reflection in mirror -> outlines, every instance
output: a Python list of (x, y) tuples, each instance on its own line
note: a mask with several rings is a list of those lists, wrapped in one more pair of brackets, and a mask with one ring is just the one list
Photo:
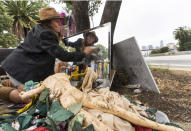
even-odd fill
[(69, 64), (76, 68), (77, 65), (78, 69), (79, 67), (78, 72), (81, 73), (85, 72), (86, 68), (89, 67), (93, 68), (93, 69), (98, 75), (100, 80), (101, 79), (108, 79), (109, 81), (110, 73), (110, 51), (111, 53), (110, 45), (111, 47), (110, 40), (110, 23), (108, 23), (101, 26), (97, 27), (92, 30), (90, 30), (86, 31), (74, 36), (63, 40), (65, 46), (64, 48), (69, 51), (80, 51), (82, 52), (85, 47), (88, 46), (92, 46), (94, 49), (94, 51), (80, 62), (74, 62)]

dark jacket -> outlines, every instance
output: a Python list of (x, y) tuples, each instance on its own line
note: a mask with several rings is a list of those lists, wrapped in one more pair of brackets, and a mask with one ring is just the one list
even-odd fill
[(80, 52), (66, 52), (63, 48), (59, 46), (59, 42), (57, 38), (56, 34), (49, 29), (44, 28), (40, 25), (38, 25), (31, 30), (30, 30), (24, 42), (19, 45), (2, 63), (2, 68), (11, 76), (17, 80), (23, 83), (24, 83), (30, 80), (36, 81), (38, 82), (43, 80), (50, 75), (54, 74), (54, 70), (55, 58), (57, 58), (63, 61), (81, 61), (85, 56), (85, 54)]
[(66, 39), (63, 40), (63, 41), (66, 46), (70, 46), (76, 49), (76, 51), (82, 51), (86, 46), (94, 46), (90, 44), (91, 45), (89, 45), (85, 42), (82, 41), (85, 39), (80, 38), (76, 40), (78, 41), (72, 42), (68, 41), (67, 37)]
[(76, 49), (76, 51), (81, 51), (82, 45), (82, 43), (83, 39), (81, 38), (80, 37), (77, 41), (73, 42), (68, 41), (68, 39), (66, 39), (63, 41), (66, 46), (70, 46)]

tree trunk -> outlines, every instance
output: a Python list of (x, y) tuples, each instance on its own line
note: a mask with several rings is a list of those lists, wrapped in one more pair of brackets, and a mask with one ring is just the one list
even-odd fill
[(88, 12), (88, 1), (72, 1), (73, 11), (74, 16), (76, 24), (76, 29), (77, 33), (85, 30), (90, 28), (90, 24)]
[(119, 12), (122, 1), (111, 1), (107, 0), (104, 8), (104, 12), (103, 12), (100, 24), (101, 25), (108, 22), (111, 22), (111, 44), (113, 44), (113, 36), (116, 24), (118, 17)]
[[(112, 64), (113, 62), (113, 52), (112, 48), (113, 44), (113, 40), (114, 32), (116, 24), (118, 17), (119, 12), (121, 5), (122, 1), (121, 0), (119, 1), (111, 1), (107, 0), (104, 8), (104, 12), (103, 12), (100, 24), (101, 25), (108, 22), (111, 22), (111, 48), (110, 46), (111, 50), (111, 62)], [(113, 67), (113, 66), (111, 63), (111, 70)]]

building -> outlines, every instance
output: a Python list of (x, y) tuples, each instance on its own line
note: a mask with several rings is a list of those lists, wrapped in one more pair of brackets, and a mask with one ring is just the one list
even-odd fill
[(142, 46), (142, 50), (146, 50), (148, 48), (146, 46)]
[(173, 54), (177, 52), (177, 45), (174, 43), (168, 43), (167, 46), (169, 48), (169, 52)]
[(153, 45), (149, 45), (147, 46), (142, 46), (142, 48), (141, 52), (144, 57), (148, 57), (151, 53), (152, 49), (153, 51), (154, 49)]
[(170, 50), (177, 50), (177, 47), (175, 43), (168, 43), (167, 46)]
[(141, 50), (141, 54), (145, 57), (148, 57), (150, 54), (152, 50), (147, 49), (145, 50)]
[(148, 48), (150, 50), (154, 49), (152, 45), (149, 45)]
[(160, 47), (158, 46), (156, 46), (155, 49), (160, 49)]
[(163, 40), (161, 40), (160, 43), (160, 47), (161, 49), (164, 45)]

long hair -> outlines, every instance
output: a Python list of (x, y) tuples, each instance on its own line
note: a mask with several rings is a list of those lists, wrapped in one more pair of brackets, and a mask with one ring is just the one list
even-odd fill
[(86, 41), (87, 40), (83, 39), (82, 42), (80, 50), (83, 51), (85, 47), (86, 43), (85, 45)]
[(62, 37), (62, 29), (60, 33), (55, 32), (50, 25), (51, 24), (51, 20), (45, 20), (43, 21), (39, 24), (45, 28), (52, 30), (56, 35), (58, 39), (58, 41), (60, 41)]

